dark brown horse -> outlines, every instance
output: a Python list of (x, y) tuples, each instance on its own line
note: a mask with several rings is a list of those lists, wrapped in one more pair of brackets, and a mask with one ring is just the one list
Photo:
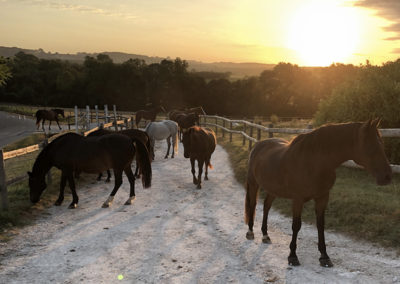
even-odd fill
[[(113, 131), (106, 129), (100, 129), (95, 131), (94, 131), (89, 134), (88, 137), (93, 136), (101, 136), (116, 133), (128, 136), (132, 139), (136, 139), (141, 141), (146, 147), (148, 151), (150, 160), (152, 160), (153, 154), (153, 148), (150, 142), (150, 138), (146, 132), (138, 129), (127, 129), (119, 131)], [(137, 156), (136, 154), (136, 162), (135, 177), (140, 177), (139, 168), (138, 154)], [(109, 170), (107, 170), (107, 177), (106, 182), (110, 182), (111, 175)], [(96, 180), (101, 180), (102, 174), (101, 172)]]
[(196, 119), (197, 125), (200, 125), (199, 121), (199, 117), (200, 115), (204, 115), (206, 114), (201, 106), (197, 107), (191, 108), (184, 110), (174, 110), (170, 111), (168, 115), (169, 119), (174, 121), (178, 122), (177, 120), (180, 115), (186, 115), (192, 113), (196, 114), (197, 116), (197, 121)]
[[(216, 138), (215, 134), (212, 130), (196, 126), (194, 126), (183, 132), (184, 158), (190, 158), (191, 166), (191, 170), (193, 177), (193, 183), (196, 184), (198, 189), (201, 189), (201, 177), (203, 169), (203, 165), (205, 164), (205, 175), (204, 179), (208, 181), (208, 167), (213, 168), (210, 162), (211, 156), (214, 151), (216, 147)], [(198, 176), (196, 179), (195, 172), (195, 159), (198, 163)]]
[(42, 128), (44, 132), (44, 126), (45, 120), (49, 120), (49, 131), (51, 128), (50, 129), (51, 124), (51, 121), (56, 121), (57, 124), (60, 130), (61, 130), (58, 119), (58, 115), (61, 115), (64, 119), (64, 110), (62, 109), (54, 109), (48, 110), (40, 109), (35, 113), (37, 129), (39, 129), (39, 125), (41, 120), (42, 122)]
[(179, 129), (180, 142), (181, 140), (182, 142), (182, 132), (187, 129), (191, 127), (196, 125), (196, 122), (199, 122), (199, 115), (195, 113), (183, 114), (182, 112), (181, 114), (177, 114), (175, 117), (176, 120), (174, 120), (178, 123)]
[(146, 120), (150, 120), (151, 122), (155, 121), (157, 114), (161, 112), (166, 112), (166, 111), (163, 106), (159, 106), (149, 110), (138, 110), (135, 115), (135, 119), (136, 125), (137, 128), (142, 118)]
[(128, 199), (125, 204), (129, 206), (135, 198), (135, 178), (131, 169), (131, 165), (136, 153), (139, 157), (140, 167), (143, 173), (142, 178), (143, 186), (146, 188), (151, 186), (151, 177), (152, 173), (151, 169), (150, 160), (145, 145), (138, 140), (135, 140), (136, 148), (133, 143), (133, 140), (124, 135), (116, 134), (112, 134), (99, 137), (86, 137), (73, 133), (68, 133), (57, 138), (45, 147), (38, 156), (33, 166), (32, 172), (28, 172), (29, 176), (30, 200), (34, 203), (38, 202), (42, 193), (46, 187), (45, 176), (53, 165), (61, 170), (60, 194), (54, 205), (60, 206), (64, 199), (64, 190), (67, 180), (69, 184), (73, 198), (72, 202), (69, 206), (70, 209), (76, 208), (79, 200), (75, 187), (73, 172), (77, 172), (98, 173), (111, 168), (114, 170), (115, 180), (115, 185), (109, 197), (103, 204), (103, 208), (110, 206), (118, 189), (122, 183), (122, 172), (125, 172), (130, 184), (130, 194)]
[(301, 134), (290, 142), (280, 139), (269, 139), (256, 143), (249, 157), (247, 180), (247, 188), (245, 200), (245, 220), (248, 224), (249, 230), (246, 235), (247, 239), (254, 239), (253, 228), (258, 189), (263, 189), (266, 193), (264, 204), (264, 215), (262, 223), (263, 243), (269, 243), (270, 239), (267, 232), (267, 222), (269, 210), (274, 199), (280, 197), (292, 199), (293, 219), (292, 229), (293, 233), (290, 245), (290, 254), (288, 258), (289, 265), (300, 265), (296, 254), (297, 240), (297, 235), (301, 227), (301, 214), (304, 203), (310, 200), (314, 200), (318, 233), (318, 248), (321, 254), (319, 259), (321, 266), (329, 267), (333, 265), (326, 251), (324, 232), (324, 214), (328, 201), (330, 189), (334, 184), (336, 178), (335, 169), (346, 160), (353, 160), (358, 164), (362, 166), (375, 177), (378, 185), (385, 185), (391, 182), (392, 172), (384, 151), (382, 141), (377, 128), (378, 120), (361, 123), (334, 124), (323, 126), (307, 134)]

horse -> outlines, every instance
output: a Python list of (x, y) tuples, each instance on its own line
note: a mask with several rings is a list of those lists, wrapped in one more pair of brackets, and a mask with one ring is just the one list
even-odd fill
[[(152, 157), (153, 153), (153, 149), (150, 142), (150, 138), (147, 133), (141, 130), (137, 129), (127, 129), (115, 132), (107, 129), (99, 129), (88, 134), (88, 137), (93, 136), (101, 136), (115, 133), (125, 135), (133, 139), (137, 139), (141, 141), (146, 147), (148, 151), (149, 155), (149, 157)], [(139, 170), (139, 166), (138, 168), (139, 163), (137, 160), (136, 162), (135, 177), (140, 177)], [(107, 170), (107, 177), (106, 182), (110, 182), (111, 174), (109, 170)], [(101, 180), (102, 174), (103, 173), (99, 173), (97, 180)], [(136, 158), (138, 159), (138, 157), (136, 154)]]
[(267, 243), (271, 242), (267, 232), (267, 225), (268, 213), (273, 201), (277, 197), (292, 199), (292, 209), (293, 213), (292, 228), (293, 232), (290, 247), (290, 253), (288, 257), (288, 264), (295, 266), (300, 265), (296, 252), (297, 244), (297, 236), (301, 226), (301, 214), (304, 203), (313, 199), (315, 203), (315, 209), (318, 233), (318, 248), (321, 254), (319, 261), (322, 267), (332, 267), (333, 265), (326, 251), (324, 232), (324, 215), (329, 196), (329, 191), (335, 183), (335, 169), (346, 160), (353, 160), (364, 168), (375, 177), (377, 185), (386, 185), (391, 182), (392, 174), (391, 168), (384, 151), (381, 137), (377, 128), (378, 120), (363, 122), (357, 122), (338, 124), (330, 124), (322, 126), (306, 134), (300, 134), (290, 142), (282, 139), (273, 138), (257, 142), (249, 155), (245, 201), (245, 221), (248, 225), (247, 239), (254, 239), (253, 229), (258, 189), (263, 189), (266, 193), (263, 218), (261, 230), (263, 234), (262, 242)]
[(199, 119), (199, 115), (204, 115), (206, 114), (202, 107), (200, 106), (198, 107), (191, 108), (184, 110), (174, 110), (170, 111), (168, 115), (169, 119), (174, 121), (178, 122), (177, 120), (178, 116), (184, 114), (184, 115), (188, 114), (193, 113), (197, 115), (197, 121), (196, 119), (197, 125), (200, 125)]
[(151, 122), (155, 121), (156, 117), (159, 112), (166, 112), (166, 111), (163, 106), (159, 106), (149, 110), (138, 110), (136, 113), (135, 120), (137, 128), (139, 124), (142, 118), (143, 118), (146, 120), (150, 120)]
[[(178, 154), (178, 125), (176, 122), (169, 120), (164, 120), (159, 122), (151, 122), (145, 127), (145, 132), (150, 136), (151, 146), (154, 150), (155, 140), (161, 140), (166, 139), (168, 146), (167, 152), (164, 158), (168, 158), (169, 153), (171, 145), (171, 136), (173, 145), (172, 151), (171, 158), (174, 158), (174, 153)], [(153, 151), (153, 161), (155, 156)]]
[[(190, 158), (191, 166), (191, 170), (193, 177), (193, 183), (197, 185), (197, 189), (201, 189), (201, 177), (203, 169), (203, 164), (205, 164), (205, 175), (204, 180), (208, 180), (208, 167), (213, 168), (210, 162), (211, 156), (214, 151), (216, 147), (216, 136), (214, 132), (210, 129), (205, 128), (196, 126), (194, 126), (183, 132), (183, 138), (182, 142), (184, 147), (184, 158)], [(195, 159), (198, 163), (198, 176), (196, 179), (195, 172)]]
[(118, 189), (122, 183), (122, 172), (125, 172), (130, 184), (130, 195), (124, 205), (131, 205), (135, 197), (135, 177), (131, 169), (131, 164), (136, 153), (138, 154), (140, 167), (143, 173), (142, 178), (143, 187), (147, 188), (151, 186), (151, 181), (152, 171), (146, 147), (140, 140), (134, 140), (136, 148), (133, 143), (133, 139), (120, 134), (113, 134), (96, 137), (87, 137), (74, 133), (67, 133), (57, 138), (49, 144), (40, 152), (33, 165), (32, 172), (28, 172), (29, 178), (30, 198), (31, 202), (36, 203), (40, 200), (40, 196), (46, 187), (45, 176), (48, 171), (54, 166), (61, 170), (60, 193), (55, 205), (60, 206), (64, 199), (64, 190), (67, 180), (72, 194), (73, 199), (68, 208), (72, 209), (76, 208), (79, 200), (75, 187), (73, 172), (77, 172), (98, 173), (111, 168), (114, 170), (115, 180), (114, 188), (107, 200), (103, 203), (102, 207), (106, 208), (110, 206)]
[(175, 121), (178, 123), (180, 135), (180, 141), (182, 141), (181, 137), (182, 131), (196, 125), (196, 122), (199, 122), (199, 115), (196, 113), (192, 113), (186, 114), (180, 113), (182, 114), (177, 114), (175, 117)]
[(35, 113), (37, 129), (39, 129), (39, 125), (41, 120), (42, 120), (42, 128), (44, 132), (44, 126), (45, 120), (49, 120), (49, 131), (51, 128), (50, 129), (51, 124), (51, 121), (56, 121), (59, 128), (61, 130), (58, 119), (58, 115), (61, 115), (64, 119), (64, 110), (62, 109), (53, 109), (49, 110), (41, 109)]

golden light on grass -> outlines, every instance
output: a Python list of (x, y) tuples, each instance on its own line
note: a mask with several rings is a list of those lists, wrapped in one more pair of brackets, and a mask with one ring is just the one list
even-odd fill
[(351, 7), (341, 6), (332, 2), (318, 1), (320, 2), (312, 2), (307, 5), (302, 6), (295, 11), (290, 25), (288, 37), (288, 46), (297, 52), (300, 58), (301, 65), (312, 66), (326, 66), (336, 62), (345, 62), (355, 53), (360, 41), (361, 27), (362, 18), (357, 10)]

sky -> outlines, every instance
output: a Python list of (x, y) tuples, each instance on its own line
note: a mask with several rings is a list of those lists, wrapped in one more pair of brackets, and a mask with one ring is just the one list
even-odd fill
[(34, 49), (41, 48), (47, 52), (67, 53), (116, 51), (143, 55), (176, 58), (209, 62), (248, 62), (271, 63), (288, 62), (302, 66), (326, 66), (335, 63), (365, 64), (366, 60), (376, 65), (395, 60), (400, 56), (400, 0), (200, 0), (55, 0), (0, 0), (0, 46)]

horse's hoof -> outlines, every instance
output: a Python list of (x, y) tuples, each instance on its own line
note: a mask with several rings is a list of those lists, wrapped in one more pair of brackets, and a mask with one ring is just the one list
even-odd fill
[(110, 179), (106, 179), (105, 182), (106, 183), (110, 183)]
[(108, 203), (103, 203), (102, 208), (109, 208), (110, 206), (110, 204)]
[(77, 203), (71, 203), (68, 208), (69, 209), (73, 209), (77, 208)]
[(136, 198), (134, 197), (130, 198), (123, 204), (126, 205), (131, 205)]
[(264, 235), (262, 238), (262, 242), (267, 244), (271, 244), (271, 240), (269, 236), (268, 235)]
[(63, 202), (57, 201), (53, 204), (56, 206), (60, 206), (62, 203)]
[(320, 265), (323, 267), (333, 267), (333, 263), (331, 262), (330, 258), (320, 258), (319, 261), (320, 261)]
[(196, 188), (199, 189), (203, 188), (202, 187), (201, 184), (198, 184)]
[(288, 260), (288, 264), (291, 266), (299, 266), (300, 264), (299, 260), (298, 260), (297, 256), (291, 257), (289, 255)]
[(248, 231), (246, 234), (246, 238), (249, 240), (254, 240), (254, 233), (252, 231)]
[(205, 180), (209, 180), (207, 176), (203, 179)]

